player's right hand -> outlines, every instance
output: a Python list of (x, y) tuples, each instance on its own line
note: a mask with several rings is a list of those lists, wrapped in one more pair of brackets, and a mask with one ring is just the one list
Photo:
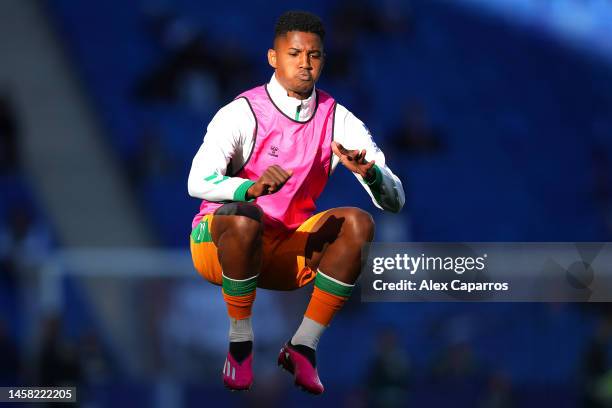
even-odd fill
[(247, 190), (246, 197), (248, 199), (252, 199), (261, 196), (274, 193), (280, 190), (282, 187), (292, 175), (292, 170), (285, 170), (276, 164), (272, 166), (268, 167), (255, 183)]

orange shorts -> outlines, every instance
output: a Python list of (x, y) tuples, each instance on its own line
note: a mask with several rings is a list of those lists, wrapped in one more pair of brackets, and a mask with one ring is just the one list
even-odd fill
[[(316, 272), (306, 266), (305, 250), (308, 237), (317, 222), (327, 211), (316, 214), (309, 218), (296, 230), (288, 235), (286, 234), (280, 235), (274, 231), (263, 231), (263, 252), (262, 267), (258, 280), (258, 287), (277, 290), (293, 290), (306, 285), (315, 278)], [(213, 284), (222, 285), (222, 269), (217, 256), (217, 248), (212, 241), (210, 229), (214, 215), (208, 213), (192, 231), (190, 239), (190, 247), (194, 266), (200, 275)]]

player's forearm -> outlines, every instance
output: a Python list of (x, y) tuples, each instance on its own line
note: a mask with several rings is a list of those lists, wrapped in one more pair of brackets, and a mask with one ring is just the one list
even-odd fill
[(188, 191), (190, 196), (215, 202), (224, 201), (248, 201), (246, 194), (248, 188), (255, 183), (250, 180), (238, 177), (228, 177), (214, 172), (207, 175), (191, 173), (188, 180)]
[(373, 177), (369, 176), (362, 180), (362, 183), (365, 184), (371, 195), (375, 204), (383, 210), (396, 213), (401, 210), (405, 202), (405, 197), (401, 181), (385, 166), (381, 167), (376, 165), (373, 167), (375, 172)]

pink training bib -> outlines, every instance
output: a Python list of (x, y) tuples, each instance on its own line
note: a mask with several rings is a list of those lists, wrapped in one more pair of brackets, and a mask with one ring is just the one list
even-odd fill
[[(327, 182), (331, 165), (335, 105), (335, 100), (328, 94), (320, 90), (316, 90), (316, 110), (307, 122), (298, 122), (285, 115), (274, 104), (267, 90), (265, 84), (247, 91), (238, 96), (247, 100), (255, 116), (256, 121), (255, 142), (251, 155), (244, 166), (235, 174), (226, 174), (256, 181), (269, 166), (277, 165), (286, 170), (293, 170), (293, 175), (279, 191), (270, 195), (259, 197), (255, 201), (262, 209), (265, 215), (264, 226), (294, 230), (316, 212), (315, 200), (319, 197)], [(198, 215), (194, 218), (193, 227), (197, 224), (205, 214), (213, 213), (222, 203), (203, 201)]]

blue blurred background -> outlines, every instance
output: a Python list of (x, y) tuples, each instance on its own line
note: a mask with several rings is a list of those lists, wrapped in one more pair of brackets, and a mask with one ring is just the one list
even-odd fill
[[(299, 405), (351, 406), (558, 407), (612, 407), (612, 309), (605, 304), (473, 304), (457, 303), (365, 304), (355, 295), (326, 333), (319, 347), (319, 371), (328, 391), (316, 400), (300, 393), (275, 366), (275, 353), (300, 322), (311, 289), (290, 293), (259, 292), (255, 307), (256, 381), (252, 392), (232, 395), (221, 387), (220, 371), (226, 349), (227, 321), (219, 290), (199, 278), (190, 263), (188, 244), (191, 220), (200, 203), (187, 195), (186, 181), (192, 159), (214, 112), (243, 90), (268, 81), (271, 74), (265, 55), (271, 43), (274, 22), (289, 4), (251, 1), (216, 2), (142, 0), (138, 1), (5, 0), (0, 7), (0, 385), (78, 384), (81, 407)], [(401, 215), (386, 215), (376, 209), (350, 173), (339, 167), (318, 204), (320, 209), (352, 204), (369, 210), (377, 220), (377, 241), (611, 241), (612, 231), (612, 24), (612, 4), (606, 0), (318, 1), (303, 4), (325, 22), (327, 62), (320, 84), (367, 124), (395, 173), (402, 178), (408, 199)]]

